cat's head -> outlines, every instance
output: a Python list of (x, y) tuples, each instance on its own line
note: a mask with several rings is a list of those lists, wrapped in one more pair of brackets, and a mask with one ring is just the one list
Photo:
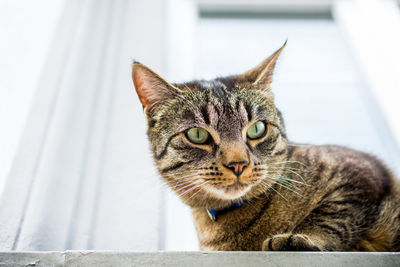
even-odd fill
[(214, 79), (210, 81), (196, 81), (179, 84), (169, 83), (149, 68), (137, 62), (133, 63), (132, 76), (136, 91), (143, 106), (148, 123), (148, 134), (156, 164), (161, 175), (168, 185), (189, 205), (217, 208), (229, 205), (233, 202), (257, 196), (266, 192), (274, 183), (274, 179), (266, 179), (266, 168), (274, 170), (278, 178), (280, 165), (285, 161), (287, 150), (287, 141), (282, 117), (274, 104), (274, 97), (270, 87), (276, 62), (286, 43), (282, 47), (256, 67), (240, 75)]

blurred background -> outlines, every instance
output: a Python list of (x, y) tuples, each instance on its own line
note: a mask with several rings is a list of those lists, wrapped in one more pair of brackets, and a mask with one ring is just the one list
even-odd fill
[(17, 0), (1, 0), (0, 8), (0, 250), (48, 250), (91, 249), (152, 251), (159, 250), (199, 250), (190, 212), (161, 182), (153, 163), (146, 135), (146, 123), (131, 81), (130, 71), (133, 58), (147, 65), (171, 82), (208, 78), (244, 72), (270, 55), (288, 39), (288, 44), (278, 63), (272, 87), (276, 96), (276, 104), (283, 113), (290, 139), (295, 142), (319, 144), (339, 144), (372, 153), (383, 159), (399, 176), (400, 172), (400, 125), (397, 120), (400, 113), (400, 6), (396, 0), (93, 0)]

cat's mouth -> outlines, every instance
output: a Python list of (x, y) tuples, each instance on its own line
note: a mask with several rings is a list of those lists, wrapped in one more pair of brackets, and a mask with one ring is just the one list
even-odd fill
[(247, 184), (245, 184), (237, 180), (235, 182), (229, 185), (220, 186), (216, 187), (209, 187), (208, 189), (218, 196), (219, 198), (223, 199), (230, 200), (242, 197), (251, 189), (251, 185)]
[(232, 184), (227, 186), (224, 186), (225, 191), (239, 191), (244, 189), (250, 185), (248, 185), (243, 183), (237, 180)]

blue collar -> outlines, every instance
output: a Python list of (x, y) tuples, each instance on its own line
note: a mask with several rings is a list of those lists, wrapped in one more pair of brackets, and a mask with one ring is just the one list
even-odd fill
[(246, 201), (247, 200), (244, 200), (236, 202), (231, 206), (221, 210), (211, 209), (206, 209), (207, 213), (209, 216), (211, 220), (216, 221), (217, 219), (217, 214), (220, 214), (225, 213), (232, 210), (242, 206)]

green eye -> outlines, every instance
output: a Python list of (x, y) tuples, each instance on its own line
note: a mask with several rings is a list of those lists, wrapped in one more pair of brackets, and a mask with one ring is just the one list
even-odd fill
[(253, 124), (248, 128), (247, 132), (247, 136), (251, 139), (257, 139), (263, 136), (265, 132), (266, 128), (266, 127), (265, 123), (261, 121), (257, 121), (257, 122)]
[(206, 143), (209, 137), (209, 133), (205, 130), (201, 128), (192, 128), (188, 130), (187, 129), (186, 134), (187, 136), (190, 141), (196, 144), (202, 144)]

